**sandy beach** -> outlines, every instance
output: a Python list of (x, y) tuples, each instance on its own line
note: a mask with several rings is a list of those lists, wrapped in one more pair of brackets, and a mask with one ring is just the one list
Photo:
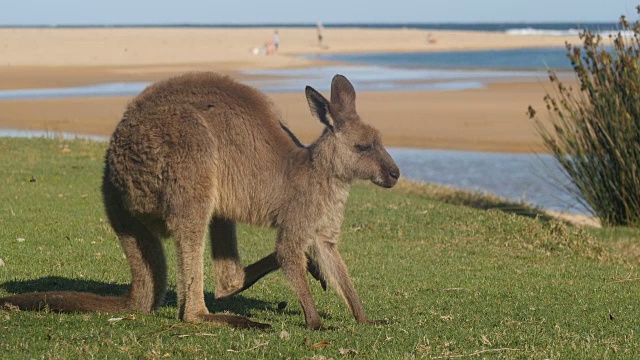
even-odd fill
[[(242, 79), (241, 70), (312, 66), (318, 63), (295, 55), (324, 53), (459, 50), (561, 46), (566, 41), (578, 43), (577, 37), (511, 35), (487, 32), (437, 31), (406, 29), (325, 29), (324, 48), (318, 47), (315, 28), (279, 28), (280, 48), (274, 56), (255, 55), (251, 52), (272, 38), (274, 28), (224, 28), (216, 29), (184, 28), (93, 28), (87, 29), (21, 28), (0, 30), (0, 89), (53, 88), (109, 82), (134, 81), (153, 81), (186, 71), (207, 70), (227, 73)], [(386, 144), (394, 146), (519, 152), (542, 151), (531, 121), (525, 115), (528, 104), (543, 110), (544, 87), (542, 81), (493, 83), (485, 89), (458, 91), (360, 92), (358, 106), (362, 117), (382, 130)], [(109, 135), (117, 123), (129, 97), (95, 97), (39, 100), (0, 101), (0, 128), (34, 129), (89, 134)], [(306, 142), (319, 133), (321, 127), (310, 116), (301, 90), (299, 94), (289, 93), (269, 94), (290, 126)], [(428, 36), (436, 39), (436, 43), (427, 43)]]

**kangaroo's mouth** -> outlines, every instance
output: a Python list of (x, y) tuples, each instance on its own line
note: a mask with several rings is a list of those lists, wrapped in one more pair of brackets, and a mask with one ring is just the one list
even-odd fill
[(399, 179), (400, 175), (400, 171), (397, 166), (392, 166), (386, 167), (381, 169), (379, 173), (371, 179), (373, 183), (381, 187), (387, 188), (391, 188), (395, 186)]
[(381, 179), (375, 179), (371, 181), (378, 186), (386, 188), (391, 188), (395, 186), (397, 184), (398, 180), (397, 178), (389, 177), (383, 180)]

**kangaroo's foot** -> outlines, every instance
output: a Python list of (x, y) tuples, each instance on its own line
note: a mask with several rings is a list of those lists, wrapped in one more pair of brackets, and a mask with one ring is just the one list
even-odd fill
[(256, 322), (252, 321), (245, 317), (231, 314), (212, 314), (207, 311), (195, 312), (185, 313), (182, 320), (189, 323), (205, 323), (203, 322), (212, 323), (218, 325), (222, 325), (229, 326), (233, 328), (244, 329), (256, 329), (263, 330), (271, 328), (270, 324)]
[(251, 329), (266, 330), (271, 328), (271, 325), (266, 323), (261, 323), (252, 321), (245, 317), (240, 316), (236, 315), (222, 314), (206, 314), (202, 316), (202, 320), (208, 322), (225, 325), (235, 328), (242, 329)]

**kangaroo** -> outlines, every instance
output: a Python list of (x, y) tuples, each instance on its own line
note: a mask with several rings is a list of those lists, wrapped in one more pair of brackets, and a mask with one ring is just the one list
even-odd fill
[[(355, 105), (355, 90), (346, 77), (337, 74), (332, 80), (330, 101), (308, 85), (305, 92), (311, 112), (325, 127), (320, 137), (309, 146), (303, 146), (280, 120), (267, 96), (257, 90), (215, 73), (192, 73), (154, 83), (131, 101), (111, 138), (106, 155), (102, 189), (106, 213), (130, 265), (132, 280), (126, 297), (112, 297), (74, 292), (50, 292), (19, 294), (0, 299), (0, 305), (9, 304), (24, 309), (48, 308), (53, 311), (72, 312), (133, 312), (152, 313), (161, 305), (166, 291), (167, 273), (161, 238), (174, 238), (178, 256), (177, 277), (178, 319), (188, 322), (209, 322), (241, 328), (268, 328), (268, 324), (254, 322), (241, 316), (209, 313), (204, 300), (203, 277), (204, 240), (209, 229), (217, 298), (227, 297), (244, 290), (273, 270), (282, 268), (301, 304), (307, 328), (323, 329), (306, 277), (307, 269), (324, 284), (325, 279), (344, 300), (358, 323), (374, 323), (366, 315), (337, 247), (345, 207), (351, 184), (356, 179), (369, 180), (382, 187), (392, 188), (399, 180), (399, 169), (383, 146), (379, 132), (359, 119)], [(244, 269), (237, 252), (236, 222), (274, 227), (278, 229), (275, 252)]]

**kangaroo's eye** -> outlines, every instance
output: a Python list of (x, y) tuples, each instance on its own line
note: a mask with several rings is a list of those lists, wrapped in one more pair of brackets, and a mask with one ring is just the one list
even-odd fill
[(357, 144), (359, 145), (355, 145), (356, 150), (360, 152), (367, 152), (371, 150), (372, 150), (373, 146), (369, 144)]

